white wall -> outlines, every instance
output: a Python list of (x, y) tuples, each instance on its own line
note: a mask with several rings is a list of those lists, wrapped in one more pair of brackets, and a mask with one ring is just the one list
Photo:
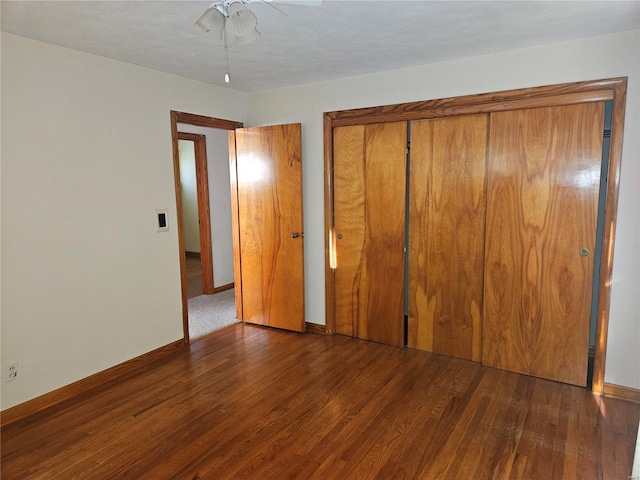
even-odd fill
[(178, 145), (182, 208), (184, 242), (185, 246), (185, 251), (200, 253), (199, 219), (196, 174), (195, 145), (193, 141), (187, 140), (179, 140)]
[[(173, 163), (170, 127), (170, 109), (239, 121), (245, 121), (245, 94), (64, 48), (2, 33), (1, 42), (2, 183), (1, 350), (2, 365), (17, 359), (19, 366), (18, 379), (1, 385), (1, 409), (5, 409), (182, 338), (182, 322)], [(156, 233), (156, 208), (169, 208), (169, 233)]]
[(177, 131), (206, 135), (207, 167), (208, 173), (211, 225), (212, 248), (213, 252), (214, 282), (215, 287), (226, 285), (234, 282), (234, 273), (231, 219), (231, 203), (229, 161), (228, 134), (227, 130), (201, 127), (179, 123)]
[(606, 371), (605, 381), (635, 388), (640, 388), (640, 217), (639, 115), (640, 37), (638, 30), (619, 34), (512, 51), (455, 61), (287, 88), (248, 93), (248, 126), (302, 122), (305, 238), (306, 321), (320, 324), (325, 324), (323, 190), (323, 112), (456, 96), (576, 81), (625, 76), (629, 77), (619, 208)]

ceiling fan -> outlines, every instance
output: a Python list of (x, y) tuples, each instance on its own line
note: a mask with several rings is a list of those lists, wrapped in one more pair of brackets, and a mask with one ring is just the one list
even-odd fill
[[(264, 3), (285, 16), (288, 16), (272, 4), (273, 0), (219, 0), (209, 5), (205, 11), (196, 19), (195, 24), (214, 37), (214, 39), (224, 44), (226, 69), (224, 78), (226, 83), (230, 82), (228, 44), (239, 44), (252, 42), (261, 35), (257, 28), (257, 18), (254, 12), (246, 6), (252, 3)], [(275, 0), (279, 3), (313, 6), (320, 6), (324, 0)]]

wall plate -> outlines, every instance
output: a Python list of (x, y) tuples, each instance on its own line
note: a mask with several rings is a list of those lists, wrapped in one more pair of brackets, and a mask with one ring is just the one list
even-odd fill
[(164, 232), (169, 231), (168, 213), (168, 209), (156, 209), (156, 218), (157, 232)]

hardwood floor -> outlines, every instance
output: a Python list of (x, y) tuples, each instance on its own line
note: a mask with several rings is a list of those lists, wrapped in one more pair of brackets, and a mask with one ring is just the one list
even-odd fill
[(630, 474), (640, 410), (639, 404), (595, 396), (582, 388), (488, 368), (472, 362), (411, 349), (401, 349), (346, 337), (295, 333), (240, 324), (218, 332), (135, 375), (7, 426), (2, 432), (2, 479), (206, 479), (248, 478), (255, 479), (429, 479), (433, 478), (454, 479), (627, 479)]

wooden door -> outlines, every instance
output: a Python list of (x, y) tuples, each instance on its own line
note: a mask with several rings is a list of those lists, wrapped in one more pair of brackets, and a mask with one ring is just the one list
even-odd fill
[(575, 105), (491, 113), (488, 174), (483, 345), (483, 363), (490, 366), (582, 386), (586, 384), (596, 222), (601, 163), (604, 103), (586, 103)]
[(404, 345), (404, 275), (406, 164), (407, 122), (336, 127), (333, 132), (334, 172), (334, 226), (336, 234), (336, 267), (335, 272), (336, 332), (342, 334), (396, 346)]
[(242, 319), (246, 322), (297, 331), (305, 331), (304, 304), (302, 186), (301, 153), (301, 124), (236, 129), (235, 134), (235, 168), (237, 187), (238, 237), (240, 256), (239, 263), (241, 281)]
[(411, 122), (410, 190), (409, 209), (409, 299), (408, 346), (476, 361), (481, 361), (481, 321), (483, 286), (485, 198), (485, 173), (488, 115), (468, 115)]

